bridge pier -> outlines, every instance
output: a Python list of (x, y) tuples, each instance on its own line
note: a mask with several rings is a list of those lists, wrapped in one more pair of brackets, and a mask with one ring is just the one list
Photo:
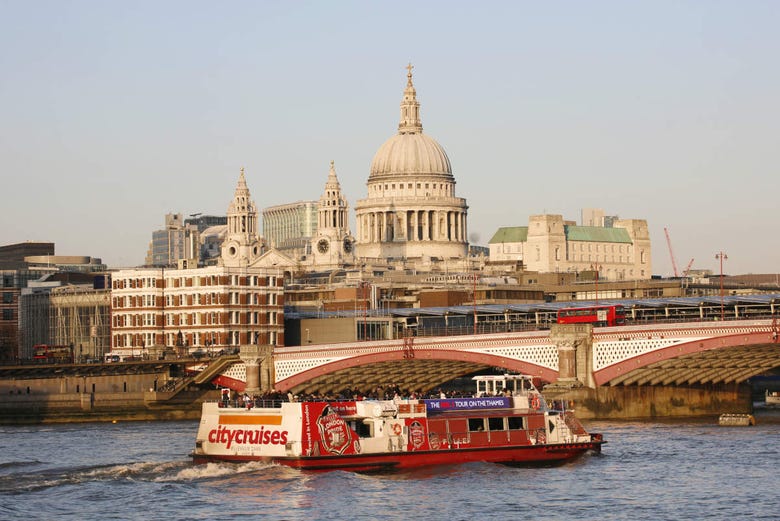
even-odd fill
[(239, 356), (246, 366), (246, 385), (245, 392), (251, 395), (259, 394), (262, 391), (270, 391), (274, 382), (273, 373), (272, 346), (268, 345), (241, 345), (240, 348)]
[(592, 365), (593, 326), (589, 324), (582, 324), (564, 325), (556, 324), (551, 327), (550, 338), (558, 348), (559, 377), (556, 381), (545, 388), (551, 391), (561, 391), (583, 387), (595, 388), (596, 386), (592, 373), (589, 369)]

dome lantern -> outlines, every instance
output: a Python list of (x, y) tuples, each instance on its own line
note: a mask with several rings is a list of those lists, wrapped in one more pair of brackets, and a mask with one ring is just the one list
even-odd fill
[(398, 129), (400, 134), (418, 134), (422, 132), (422, 125), (420, 120), (419, 103), (416, 99), (416, 91), (413, 85), (412, 78), (412, 71), (413, 67), (410, 62), (407, 67), (407, 84), (404, 93), (403, 99), (401, 103), (401, 115)]

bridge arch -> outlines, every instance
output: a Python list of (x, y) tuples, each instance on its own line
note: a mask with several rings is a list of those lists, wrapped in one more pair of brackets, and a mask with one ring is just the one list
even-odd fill
[(594, 380), (597, 385), (667, 385), (723, 383), (741, 382), (780, 366), (780, 346), (777, 342), (778, 338), (772, 331), (745, 331), (737, 333), (695, 339), (678, 343), (633, 356), (594, 372)]
[(276, 389), (286, 392), (338, 391), (348, 387), (365, 391), (387, 383), (398, 384), (402, 389), (417, 390), (429, 390), (457, 377), (492, 368), (500, 368), (507, 371), (533, 375), (544, 381), (551, 382), (557, 380), (557, 371), (529, 362), (487, 353), (452, 349), (427, 349), (418, 347), (413, 350), (397, 350), (362, 354), (358, 356), (344, 358), (320, 365), (276, 382)]

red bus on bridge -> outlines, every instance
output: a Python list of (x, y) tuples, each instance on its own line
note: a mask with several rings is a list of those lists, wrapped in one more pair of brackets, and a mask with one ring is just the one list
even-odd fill
[(73, 363), (73, 352), (71, 347), (67, 346), (62, 346), (42, 344), (37, 344), (33, 346), (33, 361), (37, 363)]
[(562, 324), (566, 324), (589, 323), (595, 326), (613, 326), (624, 325), (626, 317), (625, 310), (622, 305), (605, 305), (601, 306), (595, 306), (571, 308), (564, 308), (557, 311), (557, 323)]

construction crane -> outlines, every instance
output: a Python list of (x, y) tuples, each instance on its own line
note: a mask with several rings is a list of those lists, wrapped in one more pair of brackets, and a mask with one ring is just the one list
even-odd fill
[(694, 258), (692, 258), (689, 262), (684, 271), (682, 276), (685, 277), (687, 277), (690, 270), (694, 261)]
[(665, 226), (664, 230), (671, 260), (673, 268), (674, 276), (676, 279), (679, 275), (674, 255), (671, 242), (669, 232)]

